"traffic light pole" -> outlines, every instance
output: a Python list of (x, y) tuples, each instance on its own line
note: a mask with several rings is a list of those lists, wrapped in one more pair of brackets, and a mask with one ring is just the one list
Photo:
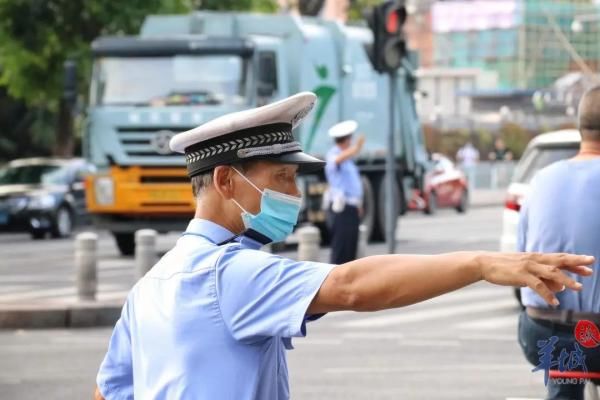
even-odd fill
[(398, 218), (399, 203), (401, 199), (394, 198), (398, 192), (395, 139), (396, 93), (396, 87), (398, 76), (398, 71), (401, 67), (406, 51), (406, 43), (402, 27), (406, 21), (407, 13), (404, 0), (388, 0), (365, 10), (364, 15), (367, 23), (373, 34), (373, 43), (367, 51), (374, 69), (380, 73), (387, 72), (389, 79), (389, 118), (385, 180), (384, 184), (385, 194), (385, 220), (384, 227), (387, 241), (388, 253), (395, 253), (396, 241), (395, 235)]
[(394, 71), (389, 73), (389, 121), (388, 144), (388, 148), (386, 160), (386, 172), (385, 176), (386, 194), (386, 209), (385, 207), (386, 222), (385, 226), (386, 232), (386, 242), (389, 254), (395, 253), (396, 241), (395, 235), (398, 216), (396, 212), (397, 208), (394, 203), (400, 199), (394, 199), (396, 180), (395, 139), (394, 135), (395, 127), (395, 119), (396, 111), (395, 107), (396, 85), (397, 73)]

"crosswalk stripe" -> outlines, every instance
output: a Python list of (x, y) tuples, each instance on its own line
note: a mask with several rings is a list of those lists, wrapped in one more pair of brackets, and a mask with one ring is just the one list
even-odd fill
[[(462, 341), (466, 341), (470, 342), (475, 341), (490, 341), (513, 342), (517, 341), (515, 332), (513, 331), (512, 333), (504, 334), (496, 334), (488, 332), (482, 333), (476, 333), (462, 334), (458, 335), (458, 339)], [(517, 319), (516, 315), (514, 318)]]
[(17, 284), (7, 285), (3, 284), (1, 285), (0, 286), (0, 295), (4, 294), (8, 294), (17, 293), (29, 290), (33, 290), (37, 287), (33, 285), (23, 284)]
[(323, 373), (344, 374), (352, 373), (356, 374), (381, 373), (396, 373), (400, 374), (405, 373), (417, 374), (421, 373), (434, 374), (462, 371), (494, 372), (522, 370), (524, 364), (499, 364), (470, 363), (466, 364), (449, 364), (451, 365), (421, 366), (413, 364), (405, 366), (384, 367), (380, 366), (338, 367), (327, 368), (323, 369)]
[(540, 398), (531, 398), (511, 397), (507, 397), (506, 400), (544, 400)]
[[(9, 294), (4, 294), (0, 295), (0, 303), (5, 302), (12, 302), (32, 300), (37, 300), (42, 298), (63, 297), (76, 295), (76, 288), (74, 287), (65, 287), (46, 289), (39, 289)], [(98, 292), (99, 293), (123, 290), (123, 285), (108, 284), (104, 285), (99, 285)]]
[(516, 328), (517, 322), (517, 318), (514, 313), (502, 316), (479, 319), (473, 321), (469, 321), (453, 325), (455, 328), (468, 330), (472, 329), (483, 330), (495, 330), (501, 328), (515, 326)]
[[(71, 275), (63, 275), (62, 279), (57, 277), (56, 275), (41, 275), (19, 276), (11, 276), (6, 279), (3, 278), (0, 284), (0, 291), (7, 286), (12, 287), (20, 284), (24, 285), (28, 288), (33, 288), (37, 287), (41, 289), (51, 283), (67, 286), (75, 286), (75, 274)], [(133, 278), (134, 272), (131, 270), (118, 270), (101, 270), (97, 271), (99, 277), (102, 278), (122, 277), (124, 278), (129, 277), (133, 285)], [(30, 284), (39, 284), (34, 286)], [(10, 283), (13, 285), (6, 285)]]
[[(102, 302), (103, 301), (108, 301), (125, 300), (130, 290), (117, 290), (115, 291), (111, 291), (107, 292), (105, 291), (97, 293), (96, 297), (96, 301)], [(69, 296), (61, 296), (60, 300), (64, 303), (74, 303), (78, 301), (78, 297), (75, 295)]]

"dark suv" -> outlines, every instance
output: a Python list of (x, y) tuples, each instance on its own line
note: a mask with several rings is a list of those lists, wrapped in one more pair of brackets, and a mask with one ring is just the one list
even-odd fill
[(95, 168), (81, 159), (30, 158), (11, 161), (6, 167), (0, 169), (0, 231), (29, 231), (34, 239), (40, 239), (45, 237), (48, 232), (54, 237), (65, 237), (70, 236), (76, 223), (80, 223), (86, 221), (88, 217), (86, 209), (84, 179), (86, 174), (93, 173)]

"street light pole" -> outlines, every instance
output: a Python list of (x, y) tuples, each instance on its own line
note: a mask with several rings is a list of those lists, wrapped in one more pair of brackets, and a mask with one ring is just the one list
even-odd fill
[(396, 241), (395, 235), (398, 216), (397, 216), (395, 203), (399, 200), (394, 198), (396, 181), (395, 148), (395, 117), (396, 109), (395, 104), (397, 71), (393, 71), (389, 73), (389, 120), (388, 147), (386, 157), (386, 172), (385, 176), (386, 194), (386, 205), (385, 209), (386, 221), (385, 227), (386, 231), (386, 238), (388, 253), (391, 254), (395, 253)]

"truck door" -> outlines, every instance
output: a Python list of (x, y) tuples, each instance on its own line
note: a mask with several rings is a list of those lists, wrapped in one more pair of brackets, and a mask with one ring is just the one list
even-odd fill
[(333, 37), (327, 29), (315, 26), (312, 30), (305, 32), (306, 38), (303, 51), (300, 58), (296, 58), (301, 64), (299, 89), (311, 91), (317, 95), (318, 99), (314, 109), (300, 127), (299, 136), (305, 151), (318, 156), (323, 157), (332, 145), (327, 132), (331, 126), (340, 121), (340, 65), (339, 58)]
[(366, 143), (360, 158), (370, 158), (376, 155), (383, 156), (386, 151), (388, 128), (388, 117), (389, 109), (387, 101), (389, 97), (388, 78), (377, 73), (373, 68), (365, 50), (362, 42), (355, 40), (346, 40), (344, 48), (342, 71), (343, 70), (342, 119), (352, 119), (358, 122), (358, 131), (365, 135)]

